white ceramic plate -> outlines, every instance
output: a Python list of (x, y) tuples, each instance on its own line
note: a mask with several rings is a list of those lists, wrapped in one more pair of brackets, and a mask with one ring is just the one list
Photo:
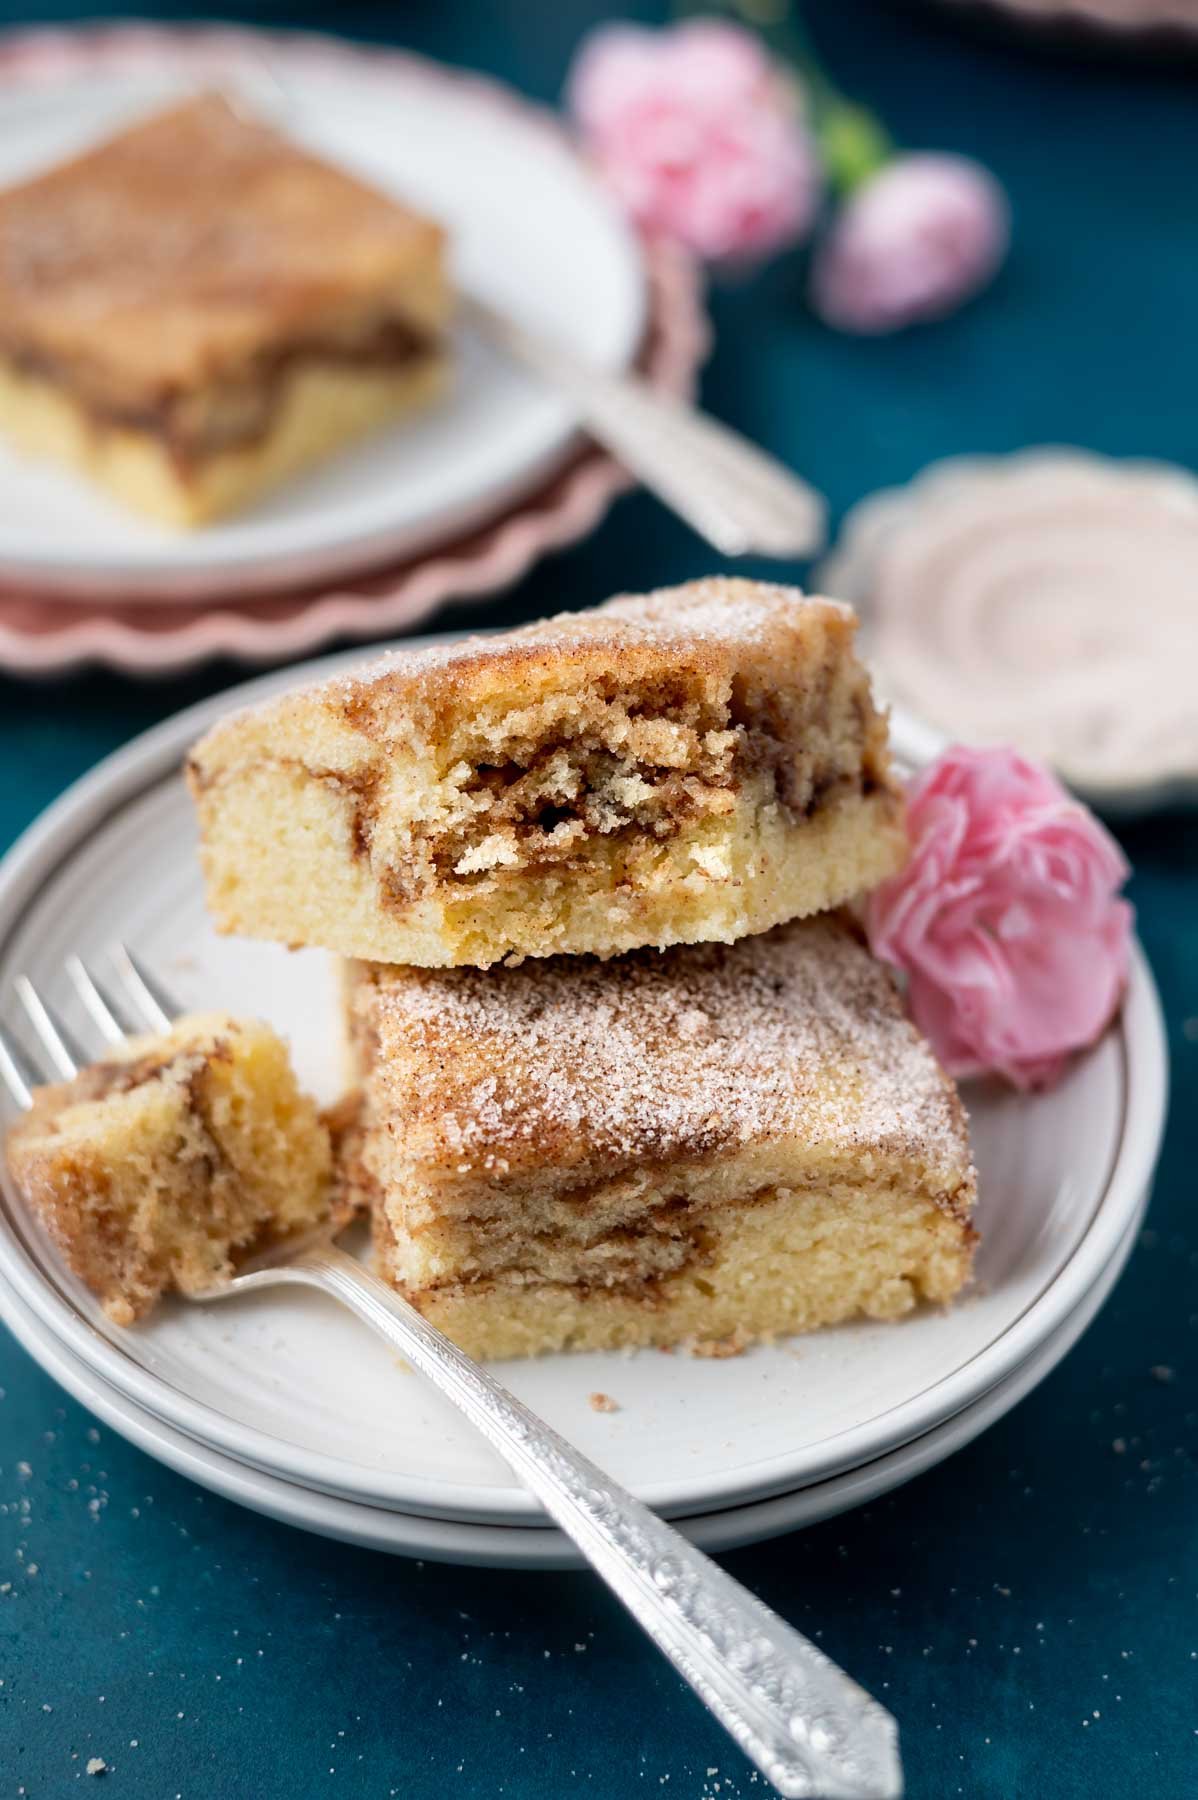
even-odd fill
[[(981, 1175), (979, 1284), (950, 1312), (928, 1310), (896, 1326), (862, 1323), (714, 1363), (654, 1352), (547, 1358), (503, 1370), (514, 1389), (651, 1504), (676, 1516), (780, 1494), (885, 1454), (966, 1408), (1026, 1360), (1075, 1308), (1110, 1259), (1148, 1184), (1161, 1132), (1166, 1056), (1152, 977), (1138, 954), (1123, 1019), (1051, 1095), (1033, 1099), (982, 1087), (969, 1096)], [(321, 1296), (272, 1292), (208, 1310), (174, 1304), (137, 1332), (118, 1331), (66, 1272), (9, 1187), (0, 1222), (0, 1270), (44, 1323), (107, 1382), (174, 1427), (267, 1473), (355, 1500), (448, 1518), (506, 1524), (539, 1523), (539, 1507), (451, 1409)], [(268, 1016), (291, 1036), (303, 1077), (331, 1097), (340, 1046), (330, 970), (324, 956), (214, 937), (204, 918), (190, 804), (177, 769), (186, 747), (218, 713), (296, 681), (295, 671), (257, 681), (171, 720), (107, 761), (53, 806), (0, 866), (0, 996), (21, 969), (63, 1001), (62, 960), (71, 948), (96, 958), (119, 935), (141, 950), (189, 1004), (228, 1005)], [(614, 1396), (622, 1411), (596, 1416), (586, 1399), (597, 1388)], [(338, 656), (298, 672), (308, 678), (355, 660)], [(909, 733), (900, 719), (895, 737), (902, 753)]]
[[(626, 224), (548, 117), (495, 86), (410, 58), (317, 40), (253, 39), (218, 32), (199, 37), (188, 54), (168, 39), (138, 38), (121, 55), (139, 68), (100, 65), (38, 89), (0, 82), (0, 186), (27, 177), (202, 80), (204, 67), (225, 71), (249, 63), (251, 81), (265, 53), (286, 86), (286, 130), (306, 144), (445, 221), (452, 235), (454, 272), (460, 283), (607, 368), (625, 367), (637, 350), (646, 312), (641, 254)], [(238, 597), (337, 577), (411, 552), (490, 516), (545, 475), (569, 448), (574, 430), (568, 405), (474, 340), (464, 337), (453, 394), (429, 414), (340, 457), (237, 519), (180, 536), (131, 518), (72, 474), (19, 457), (0, 444), (0, 577), (28, 589), (87, 597)]]
[[(435, 1560), (500, 1567), (557, 1568), (580, 1566), (580, 1557), (557, 1530), (459, 1523), (420, 1517), (332, 1497), (254, 1470), (177, 1432), (112, 1387), (78, 1357), (0, 1279), (0, 1316), (42, 1368), (115, 1430), (151, 1456), (224, 1497), (297, 1527), (366, 1547)], [(908, 1445), (859, 1468), (778, 1497), (679, 1521), (684, 1534), (710, 1553), (723, 1552), (817, 1522), (873, 1500), (953, 1454), (1008, 1411), (1052, 1370), (1090, 1323), (1109, 1294), (1132, 1249), (1141, 1223), (1142, 1203), (1110, 1261), (1076, 1309), (1023, 1364), (972, 1405)]]

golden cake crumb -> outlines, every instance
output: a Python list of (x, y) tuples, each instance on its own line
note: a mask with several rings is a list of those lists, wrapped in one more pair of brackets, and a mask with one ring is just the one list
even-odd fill
[(32, 1108), (9, 1132), (6, 1148), (11, 1175), (75, 1274), (96, 1294), (114, 1323), (132, 1325), (169, 1289), (195, 1293), (232, 1275), (232, 1254), (264, 1236), (303, 1230), (326, 1219), (331, 1207), (333, 1155), (330, 1134), (313, 1101), (299, 1091), (283, 1042), (265, 1024), (212, 1014), (186, 1017), (163, 1036), (131, 1039), (69, 1082), (36, 1089)]
[(748, 1335), (738, 1330), (722, 1338), (695, 1339), (687, 1347), (690, 1354), (695, 1358), (720, 1360), (738, 1357), (743, 1354), (752, 1340)]
[(612, 1414), (621, 1410), (618, 1402), (606, 1393), (598, 1391), (590, 1394), (588, 1398), (588, 1403), (591, 1409), (597, 1413)]

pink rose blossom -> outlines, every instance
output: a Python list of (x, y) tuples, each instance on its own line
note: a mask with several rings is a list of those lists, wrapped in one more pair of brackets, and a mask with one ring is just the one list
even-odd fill
[(997, 1071), (1022, 1088), (1047, 1085), (1061, 1074), (1069, 1053), (1094, 1041), (1117, 1010), (1127, 974), (1134, 910), (1117, 895), (1130, 870), (1117, 844), (1094, 816), (1069, 796), (1051, 774), (1010, 750), (955, 747), (943, 755), (910, 789), (908, 812), (911, 853), (907, 865), (873, 894), (867, 910), (867, 928), (874, 953), (907, 972), (910, 1011), (950, 1073), (961, 1076)]
[(969, 159), (950, 154), (904, 155), (885, 164), (852, 192), (815, 254), (811, 285), (812, 304), (825, 321), (839, 329), (861, 333), (882, 333), (949, 313), (991, 279), (1004, 259), (1009, 237), (1009, 211), (1004, 192), (986, 169)]
[(810, 226), (819, 198), (817, 155), (793, 99), (755, 36), (731, 24), (698, 20), (658, 32), (627, 26), (602, 27), (591, 35), (577, 57), (568, 84), (569, 101), (588, 145), (606, 179), (642, 228), (676, 238), (707, 260), (759, 258), (797, 240)]

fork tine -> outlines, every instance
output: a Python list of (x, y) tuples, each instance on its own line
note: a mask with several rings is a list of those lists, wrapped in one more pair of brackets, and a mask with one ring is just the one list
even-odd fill
[(17, 1106), (26, 1111), (32, 1104), (32, 1090), (42, 1084), (42, 1078), (16, 1040), (0, 1026), (0, 1077)]
[(81, 1003), (98, 1030), (109, 1044), (120, 1044), (129, 1031), (142, 1029), (134, 1022), (125, 1025), (118, 1013), (122, 1009), (114, 1008), (111, 995), (103, 989), (77, 955), (71, 955), (66, 961), (66, 969)]
[(61, 1079), (70, 1080), (89, 1058), (72, 1039), (68, 1029), (42, 998), (29, 977), (21, 975), (14, 982), (15, 990), (36, 1035), (39, 1044), (51, 1061), (57, 1074)]
[(157, 1030), (169, 1030), (183, 1009), (156, 976), (122, 943), (114, 947), (113, 954), (114, 964), (122, 978), (126, 991), (135, 1002), (146, 1019)]

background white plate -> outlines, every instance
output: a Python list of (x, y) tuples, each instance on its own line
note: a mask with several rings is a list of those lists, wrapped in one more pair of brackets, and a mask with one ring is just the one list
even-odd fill
[[(121, 1435), (166, 1465), (225, 1497), (288, 1524), (361, 1546), (435, 1560), (491, 1566), (556, 1569), (582, 1565), (575, 1548), (555, 1529), (457, 1523), (411, 1515), (329, 1496), (254, 1470), (176, 1431), (114, 1389), (64, 1346), (51, 1330), (0, 1279), (0, 1316), (40, 1366)], [(1127, 1261), (1140, 1227), (1146, 1195), (1113, 1257), (1080, 1304), (1027, 1361), (974, 1404), (902, 1448), (846, 1473), (772, 1499), (680, 1520), (682, 1532), (707, 1552), (723, 1552), (812, 1524), (871, 1501), (931, 1467), (965, 1445), (1014, 1406), (1056, 1366), (1097, 1314)]]
[(1193, 569), (1198, 550), (1198, 480), (1188, 468), (1141, 458), (1112, 458), (1072, 447), (1040, 445), (1000, 456), (952, 456), (929, 465), (904, 486), (878, 490), (850, 508), (835, 545), (811, 578), (812, 591), (834, 594), (856, 607), (878, 687), (958, 742), (1012, 743), (1053, 766), (1064, 781), (1102, 812), (1130, 816), (1198, 795), (1198, 716), (1190, 673), (1198, 650), (1198, 615), (1193, 606)]
[[(892, 1325), (857, 1324), (715, 1363), (653, 1352), (548, 1358), (504, 1369), (515, 1390), (652, 1505), (677, 1515), (779, 1494), (884, 1454), (962, 1410), (1020, 1365), (1075, 1307), (1114, 1253), (1147, 1185), (1159, 1140), (1165, 1089), (1163, 1035), (1150, 975), (1138, 957), (1122, 1020), (1051, 1095), (1033, 1099), (982, 1087), (969, 1096), (982, 1178), (980, 1281), (961, 1305)], [(27, 1305), (108, 1382), (181, 1431), (270, 1473), (352, 1499), (455, 1519), (536, 1524), (544, 1515), (497, 1458), (443, 1402), (319, 1295), (253, 1296), (210, 1311), (174, 1304), (137, 1332), (117, 1331), (65, 1271), (8, 1186), (0, 1266)], [(213, 717), (245, 699), (295, 682), (293, 670), (209, 701), (139, 739), (71, 790), (13, 850), (0, 870), (0, 994), (22, 968), (62, 1001), (61, 960), (74, 947), (93, 957), (123, 935), (190, 1001), (262, 1012), (290, 1034), (304, 1077), (331, 1097), (341, 1050), (329, 968), (323, 956), (216, 938), (203, 917), (191, 806), (177, 771), (184, 749)], [(610, 1418), (592, 1413), (586, 1397), (597, 1388), (612, 1394), (623, 1410)], [(307, 678), (354, 660), (338, 656), (299, 672)]]
[[(537, 482), (567, 451), (574, 431), (568, 406), (475, 340), (463, 337), (454, 392), (436, 410), (335, 460), (247, 513), (192, 534), (176, 535), (127, 515), (71, 473), (20, 458), (0, 443), (0, 573), (6, 581), (61, 594), (203, 598), (247, 595), (342, 575), (419, 548), (486, 517)], [(454, 275), (464, 285), (606, 368), (624, 367), (636, 352), (645, 319), (645, 286), (639, 247), (617, 210), (546, 115), (494, 85), (406, 57), (314, 40), (257, 39), (217, 32), (203, 39), (215, 72), (247, 65), (250, 92), (266, 45), (287, 92), (286, 130), (305, 144), (442, 219), (452, 234)], [(0, 186), (19, 181), (180, 93), (180, 54), (147, 37), (141, 73), (99, 68), (39, 90), (0, 87)], [(192, 48), (186, 85), (196, 87), (200, 59)]]

